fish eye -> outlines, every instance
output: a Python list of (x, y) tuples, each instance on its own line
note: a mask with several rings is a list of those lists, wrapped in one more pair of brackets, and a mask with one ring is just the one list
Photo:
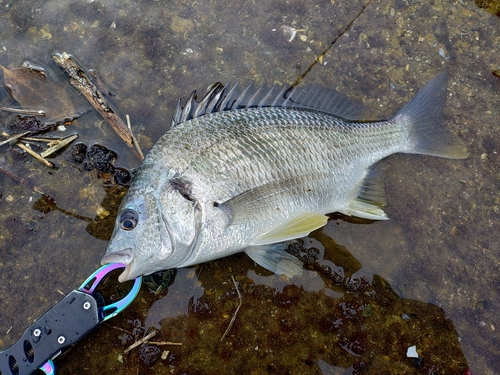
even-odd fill
[(119, 220), (120, 224), (120, 228), (128, 231), (134, 229), (136, 226), (138, 222), (138, 215), (136, 211), (129, 209), (126, 210), (120, 214), (120, 218)]

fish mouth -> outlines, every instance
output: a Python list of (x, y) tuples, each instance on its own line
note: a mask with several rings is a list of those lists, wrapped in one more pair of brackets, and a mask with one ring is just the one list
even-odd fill
[(134, 259), (132, 262), (128, 264), (118, 278), (118, 281), (122, 283), (126, 281), (135, 279), (137, 277), (141, 275), (132, 275), (132, 270), (134, 267)]
[(134, 267), (134, 258), (131, 247), (126, 249), (122, 250), (105, 254), (101, 260), (102, 265), (110, 263), (121, 263), (126, 266), (124, 270), (118, 278), (119, 282), (124, 282), (128, 280), (132, 280), (138, 276), (131, 275), (132, 271)]
[(103, 265), (109, 263), (122, 263), (126, 265), (130, 264), (134, 258), (132, 253), (132, 249), (131, 248), (127, 248), (122, 250), (110, 252), (105, 254), (101, 260), (101, 265)]

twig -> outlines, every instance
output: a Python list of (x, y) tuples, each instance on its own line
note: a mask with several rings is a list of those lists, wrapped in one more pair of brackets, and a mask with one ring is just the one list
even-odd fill
[[(30, 133), (29, 131), (23, 133), (17, 134), (11, 137), (4, 141), (0, 142), (0, 146), (4, 145), (5, 144), (10, 143)], [(7, 136), (9, 135), (5, 133), (1, 133), (3, 134), (2, 135)]]
[(154, 330), (141, 339), (137, 341), (128, 347), (124, 352), (125, 354), (132, 350), (133, 349), (147, 341), (158, 333), (158, 331), (156, 330)]
[(32, 109), (34, 110), (26, 109), (20, 109), (5, 107), (0, 107), (0, 110), (6, 111), (8, 112), (21, 114), (34, 115), (45, 116), (45, 111), (43, 110), (38, 110)]
[(161, 341), (157, 342), (153, 341), (149, 341), (146, 343), (153, 345), (159, 345), (157, 346), (165, 345), (169, 345), (182, 346), (183, 344), (181, 343), (165, 341)]
[(105, 324), (108, 326), (112, 328), (123, 332), (128, 334), (133, 335), (133, 333), (122, 328), (116, 326), (112, 326), (108, 324)]
[(47, 166), (51, 168), (54, 168), (55, 166), (53, 163), (45, 159), (35, 152), (28, 147), (23, 144), (19, 142), (15, 144), (25, 151)]
[(130, 117), (127, 113), (126, 115), (127, 124), (131, 137), (132, 137), (134, 146), (141, 160), (145, 159), (141, 149), (139, 144), (133, 133), (131, 128)]
[(31, 137), (27, 136), (29, 137), (23, 137), (23, 140), (33, 141), (40, 142), (44, 142), (48, 144), (50, 146), (57, 144), (61, 139), (60, 138), (40, 137)]
[(33, 189), (34, 191), (43, 195), (47, 194), (39, 187), (35, 185), (30, 184), (28, 180), (17, 175), (13, 172), (6, 168), (0, 165), (0, 172), (13, 180), (18, 182), (23, 185), (25, 185)]
[(231, 275), (231, 277), (235, 286), (238, 295), (239, 301), (239, 303), (229, 323), (229, 324), (220, 341), (222, 341), (229, 332), (233, 325), (239, 310), (242, 304), (242, 297), (237, 284), (235, 280), (234, 276)]
[[(51, 146), (39, 154), (44, 158), (50, 155), (74, 141), (78, 136), (79, 135), (75, 134), (65, 138), (55, 141), (55, 145)], [(54, 140), (50, 142), (54, 142)]]

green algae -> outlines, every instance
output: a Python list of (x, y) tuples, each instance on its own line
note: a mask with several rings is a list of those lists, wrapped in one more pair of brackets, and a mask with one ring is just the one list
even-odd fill
[[(371, 281), (364, 278), (345, 280), (339, 285), (338, 280), (325, 278), (324, 290), (309, 293), (297, 285), (287, 284), (281, 290), (256, 283), (246, 271), (255, 267), (247, 259), (235, 259), (222, 262), (214, 262), (198, 267), (194, 278), (191, 270), (180, 270), (170, 292), (163, 299), (175, 298), (176, 283), (186, 282), (203, 291), (202, 295), (187, 302), (187, 309), (176, 317), (159, 321), (160, 332), (154, 341), (180, 342), (182, 346), (158, 346), (168, 352), (166, 359), (160, 359), (152, 365), (140, 362), (137, 351), (124, 355), (123, 363), (116, 361), (107, 363), (112, 373), (175, 373), (202, 374), (229, 373), (262, 374), (266, 373), (289, 374), (320, 374), (319, 360), (332, 366), (370, 374), (384, 373), (390, 369), (392, 374), (462, 373), (467, 367), (454, 325), (441, 308), (425, 302), (400, 298), (382, 277), (375, 275)], [(144, 320), (137, 321), (155, 301), (154, 294), (143, 291), (139, 297), (140, 303), (128, 309), (114, 328), (93, 336), (67, 354), (61, 362), (62, 369), (72, 368), (74, 356), (86, 363), (86, 372), (98, 371), (102, 363), (93, 361), (91, 347), (112, 346), (110, 357), (119, 356), (132, 341), (122, 342), (123, 330), (132, 331), (138, 327), (145, 333)], [(229, 275), (242, 275), (235, 278), (242, 297), (242, 305), (228, 335), (221, 339), (238, 304), (238, 295)], [(407, 347), (417, 345), (417, 351), (422, 361), (417, 363), (406, 357)], [(333, 287), (341, 296), (330, 297), (326, 291)], [(318, 265), (316, 272), (324, 272)], [(272, 275), (266, 277), (272, 279), (280, 279)], [(139, 304), (145, 311), (138, 310)]]

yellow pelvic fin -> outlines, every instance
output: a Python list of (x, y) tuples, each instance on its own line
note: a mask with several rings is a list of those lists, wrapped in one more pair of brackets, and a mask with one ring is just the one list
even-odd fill
[(327, 223), (328, 217), (324, 215), (312, 212), (307, 212), (291, 219), (291, 220), (285, 222), (276, 227), (269, 232), (258, 238), (252, 243), (253, 246), (262, 245), (285, 241), (302, 237), (307, 236), (310, 232), (323, 226)]

